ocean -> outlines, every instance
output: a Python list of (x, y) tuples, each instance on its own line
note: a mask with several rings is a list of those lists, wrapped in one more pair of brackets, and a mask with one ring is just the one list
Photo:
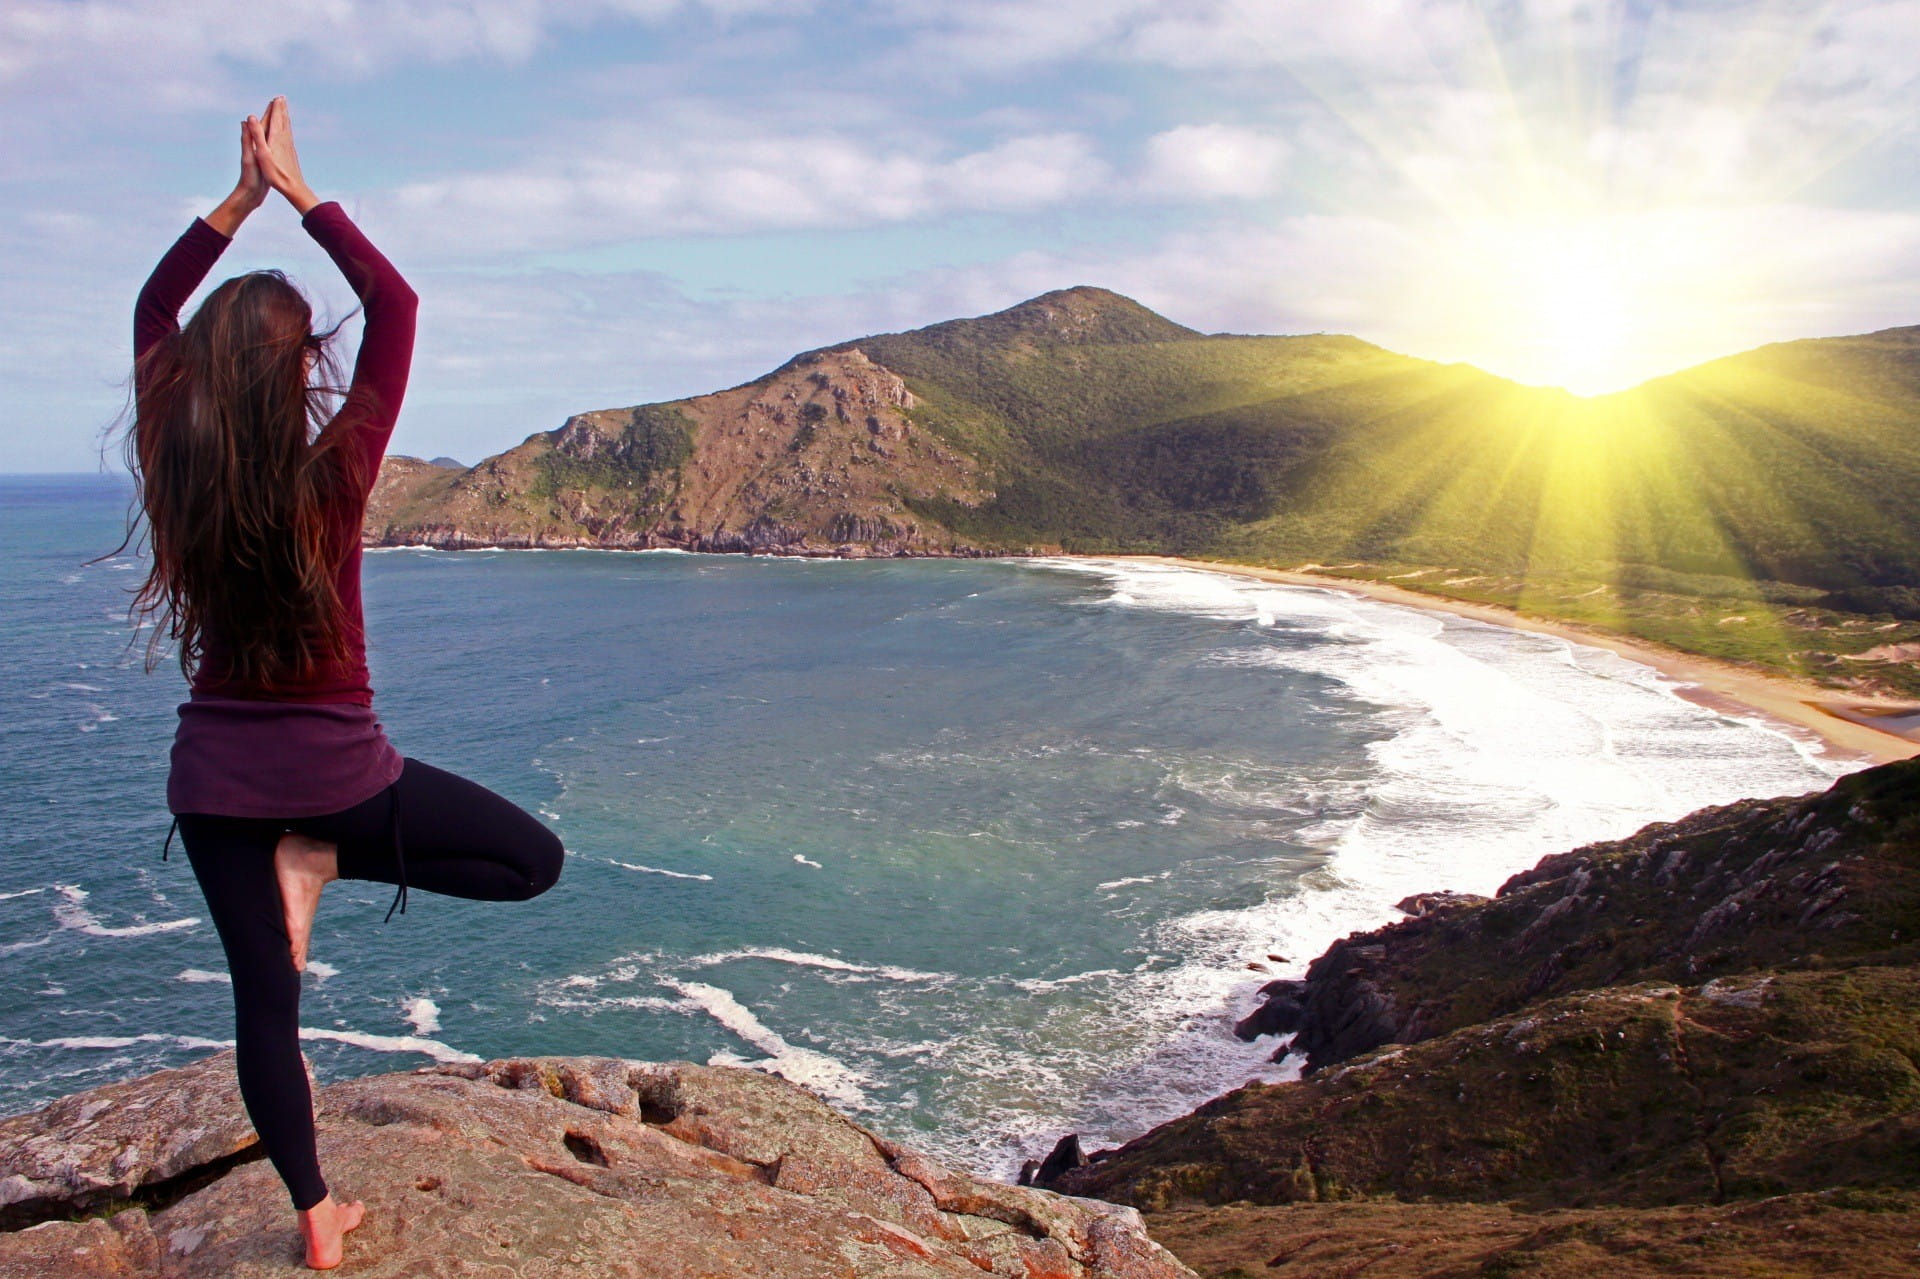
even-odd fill
[[(1394, 901), (1426, 889), (1486, 892), (1541, 857), (1719, 802), (1821, 789), (1848, 768), (1788, 729), (1700, 708), (1654, 671), (1599, 649), (1330, 592), (1137, 563), (1071, 558), (836, 561), (676, 552), (370, 552), (364, 568), (371, 662), (382, 720), (401, 751), (474, 778), (544, 816), (570, 854), (558, 886), (530, 903), (476, 904), (419, 891), (384, 925), (390, 887), (349, 881), (330, 886), (316, 925), (303, 995), (303, 1045), (322, 1081), (445, 1061), (533, 1054), (598, 1054), (753, 1065), (806, 1084), (869, 1126), (980, 1172), (1004, 1176), (1072, 1130), (1091, 1147), (1118, 1142), (1250, 1078), (1285, 1078), (1270, 1040), (1244, 1045), (1229, 1034), (1267, 980), (1295, 974), (1336, 937), (1395, 918)], [(194, 1059), (232, 1039), (224, 957), (184, 855), (162, 861), (166, 754), (184, 684), (170, 657), (149, 674), (124, 614), (143, 565), (129, 554), (86, 565), (119, 542), (128, 490), (114, 477), (0, 477), (0, 962), (0, 1115), (26, 1111), (62, 1094)]]

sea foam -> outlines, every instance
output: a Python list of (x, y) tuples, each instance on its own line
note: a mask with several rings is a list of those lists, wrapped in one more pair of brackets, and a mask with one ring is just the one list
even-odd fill
[[(1257, 811), (1327, 815), (1302, 831), (1325, 855), (1319, 868), (1287, 880), (1256, 907), (1192, 912), (1163, 921), (1156, 934), (1175, 963), (1113, 980), (1107, 997), (1142, 1022), (1164, 1028), (1127, 1061), (1062, 1064), (1068, 1077), (1099, 1079), (1087, 1100), (1054, 1123), (1097, 1141), (1122, 1141), (1249, 1077), (1285, 1078), (1292, 1067), (1265, 1062), (1273, 1044), (1241, 1045), (1228, 1031), (1275, 973), (1296, 975), (1335, 939), (1398, 918), (1392, 903), (1416, 892), (1446, 888), (1484, 894), (1549, 853), (1630, 834), (1645, 824), (1740, 798), (1815, 791), (1856, 765), (1814, 756), (1782, 726), (1721, 715), (1679, 697), (1677, 684), (1650, 668), (1597, 648), (1317, 588), (1285, 586), (1204, 570), (1091, 559), (1035, 558), (1034, 567), (1095, 575), (1111, 588), (1095, 606), (1162, 610), (1245, 623), (1245, 632), (1229, 632), (1205, 660), (1330, 678), (1380, 727), (1362, 777), (1325, 782), (1315, 795), (1279, 773), (1263, 782), (1179, 772), (1178, 782), (1200, 796)], [(981, 1144), (975, 1157), (1004, 1171), (1018, 1152)], [(1025, 1153), (1037, 1151), (1048, 1126), (1015, 1122), (1033, 1132)], [(1262, 643), (1263, 631), (1284, 632), (1286, 643)], [(1102, 883), (1103, 890), (1146, 877)]]
[(767, 1055), (762, 1060), (745, 1060), (729, 1054), (716, 1054), (711, 1064), (743, 1064), (767, 1071), (817, 1091), (846, 1108), (867, 1108), (866, 1088), (873, 1082), (870, 1076), (830, 1056), (813, 1050), (795, 1047), (764, 1024), (729, 991), (704, 983), (666, 979), (663, 984), (679, 992), (692, 1006), (714, 1018), (730, 1032)]
[(138, 937), (193, 927), (201, 922), (198, 916), (171, 920), (114, 927), (103, 924), (98, 917), (82, 905), (91, 893), (75, 885), (60, 884), (54, 886), (65, 900), (52, 908), (55, 918), (64, 927), (94, 936), (106, 938)]

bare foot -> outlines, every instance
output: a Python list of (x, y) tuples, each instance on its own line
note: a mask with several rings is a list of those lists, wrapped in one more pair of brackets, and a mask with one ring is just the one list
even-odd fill
[(330, 1194), (311, 1209), (298, 1211), (297, 1215), (304, 1244), (306, 1265), (313, 1269), (330, 1269), (339, 1266), (343, 1258), (344, 1235), (358, 1227), (364, 1218), (364, 1202), (356, 1200), (341, 1206)]
[(337, 846), (288, 831), (281, 838), (275, 850), (274, 866), (280, 892), (293, 965), (298, 972), (304, 972), (313, 920), (325, 885), (338, 878)]

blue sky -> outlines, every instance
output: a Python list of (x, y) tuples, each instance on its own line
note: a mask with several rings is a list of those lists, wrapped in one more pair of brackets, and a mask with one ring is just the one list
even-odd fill
[[(0, 470), (89, 470), (124, 395), (130, 301), (158, 253), (232, 184), (239, 118), (285, 92), (312, 185), (346, 205), (424, 298), (415, 375), (394, 450), (477, 460), (582, 410), (686, 395), (743, 382), (810, 346), (1002, 308), (1050, 288), (1099, 283), (1206, 332), (1350, 332), (1423, 358), (1471, 361), (1505, 375), (1599, 391), (1766, 341), (1920, 322), (1920, 169), (1915, 132), (1920, 3), (1582, 3), (1577, 0), (1353, 0), (1337, 5), (1249, 0), (865, 0), (511, 0), (172, 4), (111, 0), (12, 0), (0, 14), (0, 92), (9, 125), (0, 152), (0, 260), (9, 304), (0, 311)], [(351, 298), (277, 201), (245, 227), (218, 274), (280, 264), (337, 314)]]

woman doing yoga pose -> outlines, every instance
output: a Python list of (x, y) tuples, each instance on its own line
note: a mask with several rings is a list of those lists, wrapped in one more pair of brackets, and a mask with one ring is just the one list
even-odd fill
[[(242, 124), (240, 180), (230, 196), (172, 245), (141, 291), (135, 311), (135, 400), (127, 451), (150, 541), (151, 569), (134, 606), (175, 643), (191, 685), (172, 747), (167, 799), (227, 957), (235, 996), (236, 1069), (246, 1109), (296, 1208), (309, 1267), (339, 1265), (345, 1233), (361, 1224), (364, 1204), (334, 1202), (318, 1168), (310, 1090), (299, 1045), (298, 1002), (312, 922), (324, 885), (338, 877), (396, 884), (395, 905), (404, 913), (408, 885), (473, 900), (528, 900), (556, 883), (564, 856), (558, 840), (529, 814), (486, 788), (397, 753), (373, 712), (361, 610), (359, 536), (365, 505), (407, 387), (417, 296), (335, 202), (321, 203), (302, 177), (284, 97)], [(332, 331), (315, 334), (307, 301), (279, 272), (253, 272), (218, 285), (182, 329), (177, 313), (270, 188), (283, 194), (359, 296), (366, 322), (350, 385), (329, 417)]]

